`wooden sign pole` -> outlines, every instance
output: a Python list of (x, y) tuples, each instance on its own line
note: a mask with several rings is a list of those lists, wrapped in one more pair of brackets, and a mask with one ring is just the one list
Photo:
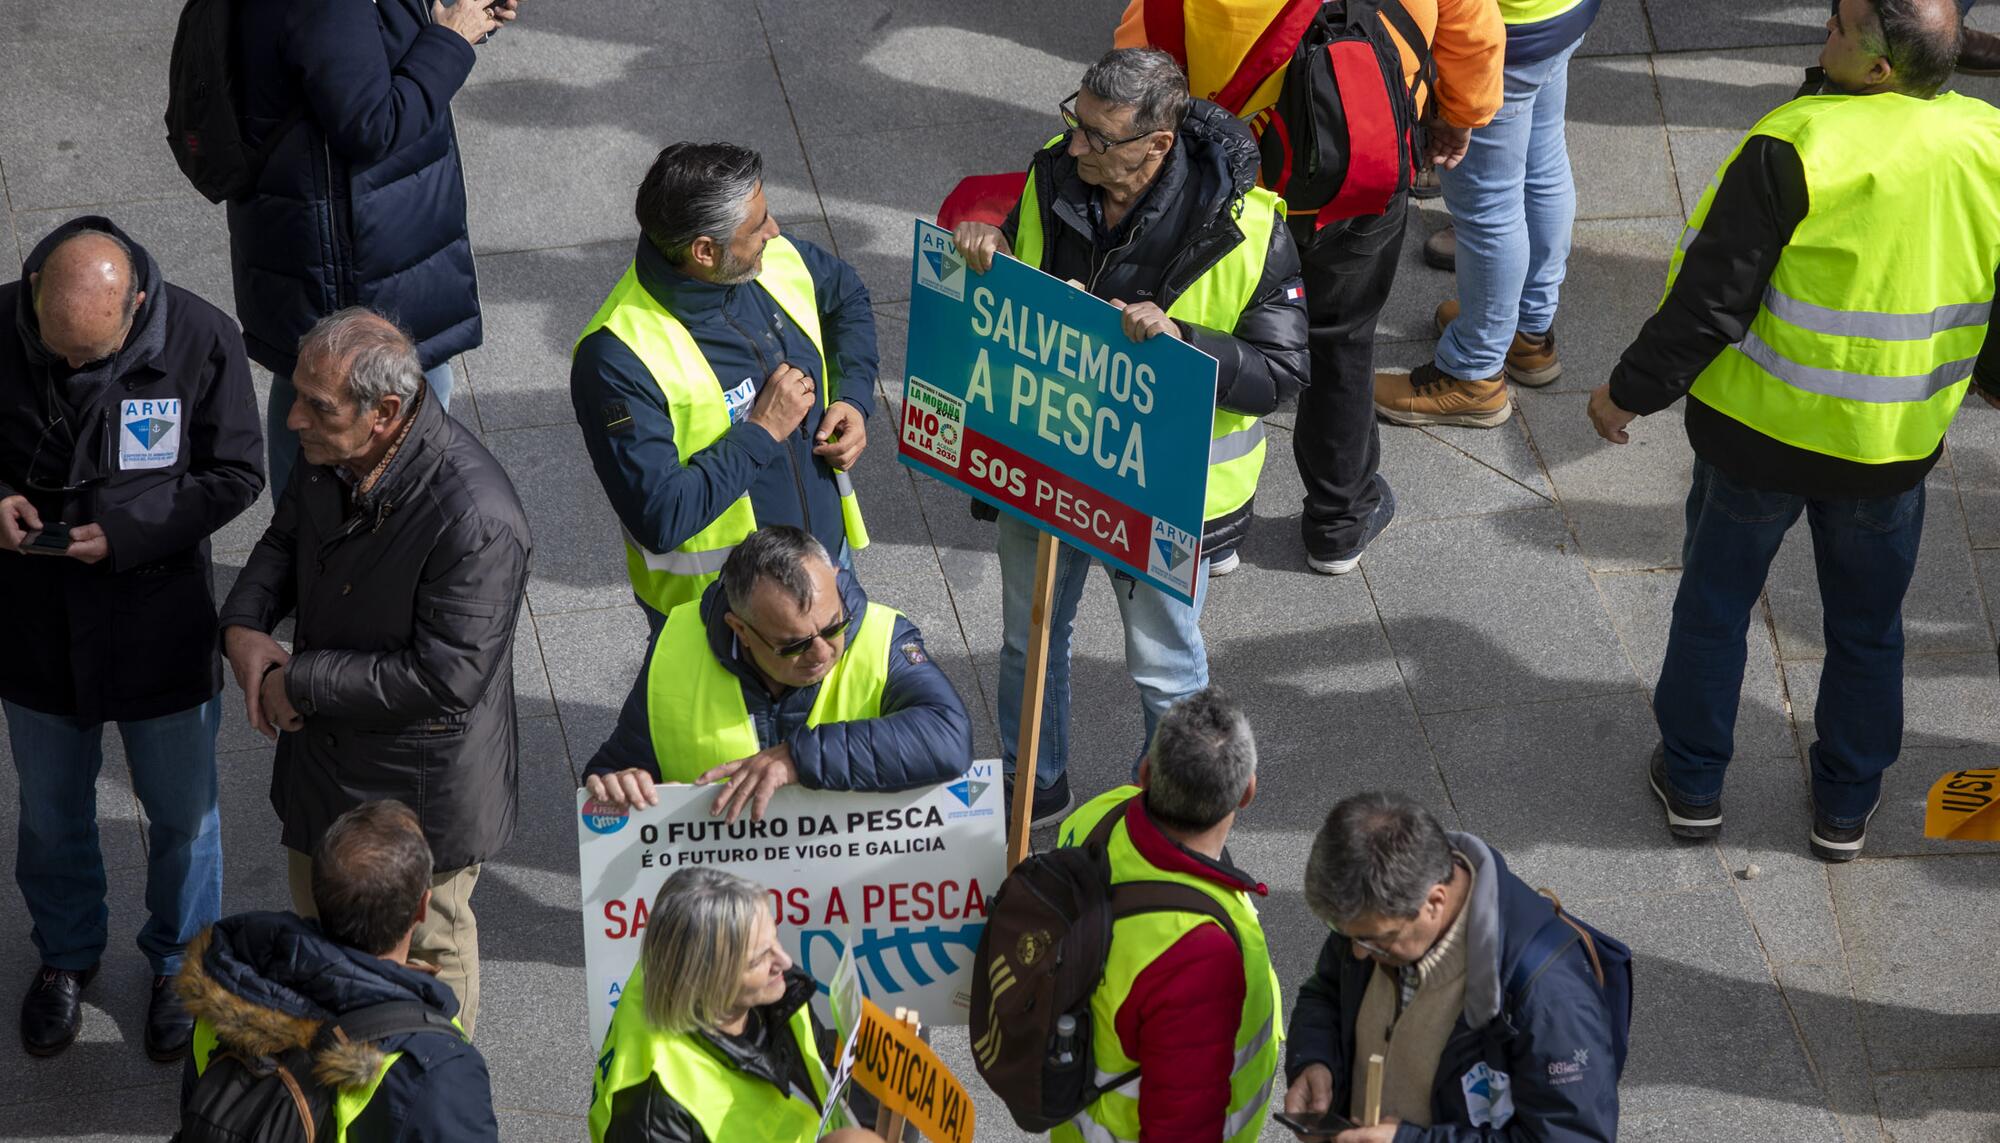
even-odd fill
[[(874, 1126), (875, 1133), (888, 1143), (899, 1143), (905, 1131), (906, 1117), (899, 1112), (892, 1111), (886, 1102), (878, 1106), (878, 1113)], [(912, 1009), (897, 1007), (893, 1013), (897, 1020), (906, 1024), (915, 1032), (919, 1026), (918, 1013)]]
[(1027, 856), (1040, 739), (1049, 646), (1049, 623), (1059, 542), (1051, 532), (1039, 532), (1020, 723), (1017, 741), (1014, 790), (1015, 796), (1010, 823), (1007, 863), (1010, 870)]
[(1364, 1109), (1362, 1126), (1375, 1126), (1381, 1122), (1381, 1106), (1385, 1057), (1378, 1053), (1370, 1055), (1366, 1067)]

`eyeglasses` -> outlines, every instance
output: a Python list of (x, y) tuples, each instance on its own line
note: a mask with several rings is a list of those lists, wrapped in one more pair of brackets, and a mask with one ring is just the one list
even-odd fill
[[(59, 413), (42, 431), (38, 438), (29, 463), (24, 483), (33, 491), (57, 494), (69, 494), (88, 490), (104, 483), (107, 478), (101, 475), (86, 478), (73, 484), (59, 483), (51, 484), (37, 478), (43, 451), (58, 428), (68, 430), (66, 415)], [(73, 449), (76, 443), (76, 434), (73, 430), (65, 432)]]
[(774, 641), (759, 631), (744, 617), (743, 624), (770, 648), (773, 653), (782, 658), (795, 658), (811, 648), (815, 642), (823, 640), (831, 644), (842, 638), (850, 623), (851, 615), (844, 614), (841, 618), (808, 636), (781, 644)]
[(1381, 956), (1394, 958), (1397, 954), (1390, 951), (1386, 946), (1401, 940), (1404, 934), (1404, 929), (1391, 934), (1381, 934), (1369, 939), (1360, 938), (1343, 932), (1335, 926), (1328, 924), (1330, 932), (1347, 940), (1352, 944), (1368, 952)]
[(1081, 132), (1093, 153), (1101, 155), (1111, 149), (1151, 136), (1153, 131), (1142, 131), (1122, 139), (1112, 140), (1090, 127), (1082, 123), (1075, 113), (1075, 104), (1080, 93), (1080, 89), (1059, 103), (1059, 114), (1069, 133)]

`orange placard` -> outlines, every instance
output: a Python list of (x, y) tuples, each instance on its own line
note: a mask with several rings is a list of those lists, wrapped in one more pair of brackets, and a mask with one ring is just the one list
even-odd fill
[(1969, 841), (2000, 841), (2000, 769), (1976, 769), (1950, 772), (1942, 776), (1931, 788), (1927, 800), (1925, 819), (1925, 837)]
[(971, 1143), (976, 1113), (968, 1092), (912, 1027), (892, 1017), (873, 1002), (863, 999), (852, 1078), (887, 1107), (903, 1115), (932, 1143)]

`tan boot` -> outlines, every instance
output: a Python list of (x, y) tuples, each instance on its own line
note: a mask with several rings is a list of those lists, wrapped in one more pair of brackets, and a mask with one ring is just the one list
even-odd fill
[[(1562, 366), (1557, 354), (1553, 330), (1538, 336), (1516, 332), (1505, 358), (1504, 374), (1508, 380), (1532, 388), (1540, 388), (1551, 384), (1562, 375)], [(1449, 299), (1439, 305), (1434, 316), (1435, 327), (1440, 336), (1459, 314), (1461, 304), (1455, 299)]]
[(1510, 397), (1502, 375), (1480, 380), (1461, 380), (1441, 373), (1434, 362), (1428, 362), (1410, 372), (1377, 372), (1374, 383), (1374, 405), (1379, 416), (1402, 425), (1460, 425), (1474, 427), (1495, 427), (1507, 421), (1513, 412)]

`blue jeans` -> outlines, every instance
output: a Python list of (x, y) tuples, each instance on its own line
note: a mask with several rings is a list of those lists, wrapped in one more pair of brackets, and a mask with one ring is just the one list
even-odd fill
[[(290, 376), (274, 372), (271, 396), (267, 409), (267, 485), (274, 505), (281, 498), (298, 457), (298, 437), (285, 423), (297, 395)], [(451, 364), (447, 361), (425, 371), (425, 377), (430, 393), (439, 400), (441, 407), (448, 409), (453, 380)]]
[[(38, 712), (7, 701), (4, 706), (20, 799), (16, 877), (33, 923), (32, 939), (45, 965), (82, 971), (96, 966), (107, 944), (106, 877), (96, 817), (96, 780), (102, 765), (102, 725)], [(119, 723), (134, 789), (147, 818), (147, 920), (136, 941), (157, 975), (177, 972), (187, 941), (220, 916), (222, 869), (215, 748), (221, 708), (220, 696), (192, 709), (157, 718)]]
[(1442, 193), (1455, 224), (1457, 245), (1456, 278), (1461, 312), (1441, 336), (1435, 355), (1437, 367), (1448, 376), (1465, 379), (1498, 377), (1516, 331), (1539, 336), (1553, 325), (1570, 246), (1577, 199), (1565, 139), (1568, 65), (1582, 38), (1554, 56), (1531, 64), (1503, 68), (1504, 102), (1490, 124), (1472, 131), (1468, 153), (1456, 169), (1439, 171)]
[(1747, 627), (1784, 534), (1803, 512), (1809, 521), (1824, 617), (1826, 653), (1815, 712), (1818, 740), (1811, 748), (1812, 796), (1816, 810), (1834, 826), (1860, 825), (1878, 800), (1882, 774), (1898, 757), (1903, 727), (1903, 599), (1914, 572), (1924, 515), (1924, 485), (1901, 494), (1869, 499), (1815, 499), (1748, 488), (1733, 483), (1707, 462), (1697, 458), (1687, 503), (1682, 575), (1654, 707), (1665, 750), (1668, 784), (1685, 800), (1699, 806), (1718, 800), (1733, 749), (1733, 733), (1745, 664)]
[[(1205, 560), (1196, 572), (1195, 602), (1191, 607), (1106, 566), (1124, 624), (1126, 668), (1141, 694), (1146, 736), (1137, 753), (1142, 756), (1160, 717), (1177, 702), (1208, 684), (1206, 654), (1199, 623), (1209, 577)], [(1003, 599), (1003, 645), (1000, 668), (999, 727), (1005, 771), (1013, 772), (1017, 752), (1039, 531), (1008, 514), (998, 520)], [(1093, 560), (1085, 551), (1059, 544), (1052, 609), (1049, 619), (1049, 648), (1036, 785), (1045, 789), (1066, 771), (1072, 631), (1082, 592)]]

